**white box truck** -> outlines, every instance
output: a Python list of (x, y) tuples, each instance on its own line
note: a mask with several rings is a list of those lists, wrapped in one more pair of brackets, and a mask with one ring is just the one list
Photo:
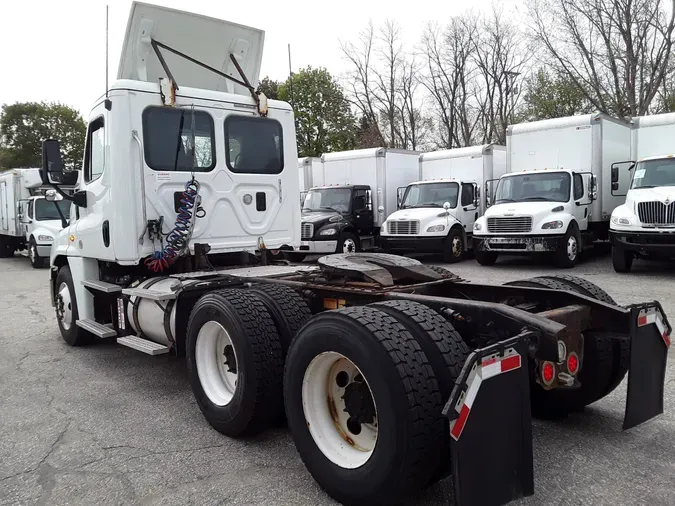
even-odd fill
[(615, 208), (611, 216), (610, 231), (612, 242), (612, 258), (615, 272), (630, 272), (634, 258), (671, 259), (675, 258), (675, 178), (675, 149), (670, 148), (675, 142), (675, 112), (656, 115), (633, 118), (630, 162), (616, 163), (612, 169), (613, 194), (625, 196), (625, 203)]
[(553, 255), (560, 267), (574, 267), (582, 250), (592, 247), (596, 240), (609, 240), (609, 222), (612, 211), (625, 199), (612, 193), (611, 167), (614, 162), (627, 160), (630, 156), (630, 124), (599, 113), (510, 125), (507, 132), (507, 173), (498, 182), (492, 205), (474, 225), (474, 254), (480, 265), (493, 265), (499, 254), (523, 254), (546, 253)]
[[(267, 99), (246, 83), (257, 83), (264, 32), (220, 20), (134, 2), (124, 43), (119, 78), (95, 104), (89, 116), (83, 166), (68, 227), (56, 234), (50, 260), (49, 290), (60, 335), (69, 346), (83, 346), (102, 338), (153, 356), (167, 353), (184, 358), (194, 403), (214, 430), (233, 438), (254, 437), (285, 417), (298, 454), (320, 487), (341, 504), (393, 504), (414, 496), (442, 477), (453, 474), (452, 504), (497, 505), (534, 494), (531, 412), (563, 414), (576, 411), (610, 393), (628, 376), (624, 429), (634, 427), (662, 413), (670, 325), (658, 301), (619, 307), (579, 295), (599, 288), (575, 277), (529, 280), (527, 286), (467, 283), (446, 270), (433, 270), (412, 259), (377, 253), (330, 255), (319, 260), (319, 266), (242, 265), (267, 259), (266, 251), (299, 241), (298, 177), (294, 114), (289, 104)], [(381, 153), (393, 165), (370, 180), (374, 211), (396, 206), (397, 170), (396, 157)], [(42, 182), (62, 182), (63, 168), (58, 139), (43, 142)], [(570, 291), (550, 289), (564, 282)]]
[[(54, 202), (48, 202), (44, 195), (46, 189), (51, 187), (43, 185), (38, 168), (18, 168), (0, 173), (0, 258), (12, 257), (16, 251), (20, 251), (27, 248), (31, 265), (35, 268), (42, 268), (49, 259), (52, 244), (55, 236), (64, 226), (60, 212), (67, 221), (70, 217), (70, 202), (65, 200)], [(62, 188), (67, 191), (68, 186), (63, 184)]]
[(378, 245), (382, 224), (388, 215), (397, 209), (397, 190), (418, 178), (420, 152), (385, 148), (364, 149), (331, 153), (322, 155), (323, 173), (323, 186), (314, 185), (307, 193), (302, 210), (302, 216), (300, 254), (294, 253), (296, 260), (311, 253), (352, 252), (373, 249)]
[(386, 250), (408, 252), (443, 253), (445, 260), (452, 263), (460, 261), (472, 244), (471, 240), (474, 223), (486, 210), (486, 200), (480, 198), (481, 190), (485, 189), (484, 196), (488, 196), (491, 181), (500, 177), (506, 172), (506, 147), (488, 143), (484, 145), (423, 153), (419, 159), (419, 180), (407, 186), (399, 204), (400, 209), (388, 216), (381, 233), (381, 244)]
[(304, 198), (310, 188), (323, 185), (323, 164), (320, 157), (304, 157), (298, 159), (299, 178), (300, 188), (300, 196), (301, 206), (304, 201)]

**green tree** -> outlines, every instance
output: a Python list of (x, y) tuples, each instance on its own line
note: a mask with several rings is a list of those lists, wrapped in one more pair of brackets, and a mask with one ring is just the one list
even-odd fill
[(326, 152), (354, 149), (356, 142), (356, 120), (341, 87), (326, 69), (308, 67), (295, 74), (279, 87), (279, 99), (290, 103), (293, 107), (296, 119), (296, 134), (299, 156), (320, 156)]
[(269, 99), (274, 100), (278, 100), (279, 96), (279, 89), (280, 83), (271, 79), (267, 76), (261, 80), (259, 84), (258, 90), (262, 92)]
[(81, 167), (86, 131), (85, 122), (77, 111), (70, 107), (59, 103), (33, 102), (25, 102), (8, 105), (4, 105), (0, 114), (0, 165), (4, 168), (31, 167), (39, 167), (41, 163), (41, 148), (43, 140), (50, 138), (58, 139), (61, 144), (63, 161), (66, 168), (75, 169)]
[(555, 75), (544, 69), (540, 69), (526, 80), (524, 99), (524, 119), (530, 121), (562, 117), (570, 116), (591, 111), (592, 107), (586, 98), (583, 91), (568, 77)]

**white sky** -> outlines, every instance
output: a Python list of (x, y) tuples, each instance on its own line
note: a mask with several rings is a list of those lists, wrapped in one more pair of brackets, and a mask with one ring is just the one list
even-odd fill
[[(131, 4), (131, 0), (0, 0), (0, 105), (23, 101), (58, 101), (76, 108), (87, 118), (91, 102), (105, 91), (105, 5), (109, 4), (109, 23), (110, 81), (115, 79), (123, 39)], [(205, 15), (259, 28), (265, 31), (265, 44), (261, 75), (283, 80), (288, 76), (288, 60), (287, 45), (291, 44), (293, 71), (306, 66), (325, 67), (336, 76), (347, 70), (339, 46), (339, 40), (355, 40), (371, 18), (376, 25), (388, 18), (397, 21), (402, 28), (407, 42), (417, 43), (426, 22), (432, 20), (442, 23), (471, 5), (475, 9), (488, 10), (492, 0), (475, 0), (468, 2), (429, 0), (400, 1), (394, 0), (339, 0), (335, 2), (262, 0), (151, 0), (147, 2)], [(521, 4), (521, 0), (503, 0), (502, 5), (511, 9)]]

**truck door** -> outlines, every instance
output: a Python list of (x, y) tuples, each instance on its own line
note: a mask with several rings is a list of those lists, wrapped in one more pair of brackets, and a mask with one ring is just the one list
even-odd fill
[(573, 213), (581, 231), (586, 231), (588, 228), (588, 222), (591, 202), (589, 189), (590, 187), (590, 175), (585, 174), (573, 173), (572, 197), (574, 204)]
[(355, 226), (359, 235), (371, 235), (373, 232), (373, 216), (371, 196), (371, 192), (370, 188), (357, 187), (353, 193), (353, 197), (352, 214), (353, 212)]
[(462, 189), (460, 205), (461, 204), (457, 217), (464, 227), (465, 231), (470, 234), (472, 233), (474, 223), (478, 217), (478, 191), (476, 183), (462, 183), (461, 186)]
[(1, 181), (0, 184), (0, 229), (7, 231), (9, 227), (8, 226), (8, 213), (7, 190), (7, 185), (5, 181)]

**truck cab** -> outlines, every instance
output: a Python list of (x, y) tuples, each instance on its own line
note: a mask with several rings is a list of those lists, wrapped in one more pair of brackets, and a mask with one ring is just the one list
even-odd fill
[(451, 179), (441, 179), (414, 182), (407, 186), (397, 211), (388, 217), (383, 227), (381, 242), (384, 248), (394, 251), (409, 251), (433, 253), (443, 253), (446, 261), (455, 262), (460, 261), (471, 239), (473, 224), (479, 215), (480, 199), (480, 188), (476, 181), (467, 181)]
[(574, 265), (582, 248), (584, 239), (589, 242), (593, 239), (585, 233), (592, 218), (592, 204), (596, 197), (596, 185), (594, 176), (586, 172), (565, 169), (553, 170), (544, 169), (511, 173), (501, 177), (497, 185), (492, 206), (474, 224), (473, 236), (475, 256), (480, 265), (493, 265), (499, 254), (553, 253), (560, 265), (565, 267)]
[(337, 252), (352, 253), (360, 250), (364, 247), (372, 247), (373, 225), (372, 191), (369, 185), (332, 185), (312, 188), (306, 194), (302, 209), (301, 242), (296, 259), (306, 254), (317, 253), (333, 253)]
[[(610, 232), (612, 243), (612, 258), (615, 272), (630, 272), (634, 258), (661, 259), (675, 259), (675, 206), (672, 205), (675, 200), (675, 156), (670, 154), (645, 158), (635, 162), (630, 162), (629, 168), (632, 176), (625, 203), (614, 210), (611, 217)], [(613, 180), (618, 190), (619, 171), (627, 168), (618, 163), (613, 169)]]
[(54, 239), (63, 227), (61, 216), (70, 217), (71, 202), (63, 199), (54, 202), (50, 202), (42, 195), (19, 201), (18, 207), (18, 216), (25, 241), (23, 245), (27, 247), (29, 258), (32, 266), (36, 268), (43, 267), (50, 257), (51, 249)]

